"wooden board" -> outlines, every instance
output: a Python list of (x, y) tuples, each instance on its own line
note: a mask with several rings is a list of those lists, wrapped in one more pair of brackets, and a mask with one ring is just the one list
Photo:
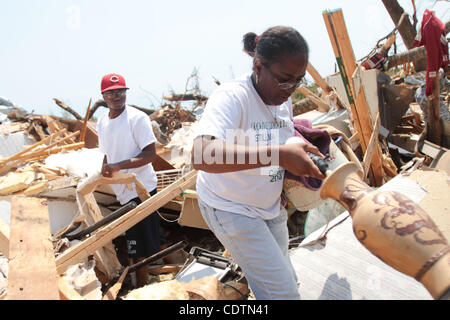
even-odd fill
[(11, 200), (10, 236), (8, 280), (7, 299), (12, 300), (59, 300), (59, 294), (58, 283), (54, 253), (51, 238), (48, 208), (46, 203), (46, 199), (14, 196)]
[[(373, 125), (369, 115), (369, 110), (364, 91), (361, 82), (360, 70), (357, 67), (355, 57), (341, 9), (330, 11), (324, 11), (323, 16), (324, 20), (336, 58), (347, 94), (354, 122), (354, 125), (364, 153), (367, 149), (371, 135), (371, 130)], [(383, 176), (381, 156), (378, 152), (376, 147), (376, 151), (372, 159), (369, 176), (371, 185), (376, 186), (382, 185), (383, 181)]]
[(189, 193), (184, 193), (184, 199), (178, 222), (180, 225), (185, 226), (209, 230), (209, 228), (202, 216), (198, 203), (196, 191), (192, 190), (189, 190)]
[[(105, 276), (108, 281), (112, 280), (116, 275), (122, 266), (119, 261), (113, 244), (110, 242), (103, 247), (98, 249), (94, 254), (94, 258), (96, 262), (96, 266)], [(93, 224), (104, 218), (97, 203), (94, 197), (93, 193), (89, 193), (85, 195), (78, 194), (77, 201), (79, 210), (82, 215), (86, 217), (84, 223), (88, 226)]]

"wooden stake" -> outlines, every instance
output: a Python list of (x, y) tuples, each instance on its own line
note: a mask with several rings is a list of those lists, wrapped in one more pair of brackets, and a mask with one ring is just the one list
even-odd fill
[(307, 88), (305, 87), (301, 87), (296, 90), (304, 95), (314, 103), (318, 106), (318, 111), (323, 112), (327, 112), (330, 110), (330, 106), (324, 101), (319, 97)]
[(90, 113), (91, 101), (93, 99), (90, 99), (89, 103), (84, 120), (79, 139), (79, 142), (85, 141), (85, 137), (87, 124), (89, 117)]
[(375, 148), (377, 144), (378, 135), (379, 131), (380, 123), (380, 115), (378, 111), (377, 116), (372, 132), (370, 140), (368, 146), (364, 155), (363, 162), (364, 178), (366, 178), (372, 161), (373, 155), (376, 149)]
[(332, 92), (332, 89), (328, 84), (321, 76), (317, 70), (309, 63), (308, 62), (307, 69), (308, 72), (314, 80), (319, 86), (323, 91), (324, 93), (328, 94)]
[(5, 257), (8, 259), (9, 259), (9, 234), (10, 234), (9, 230), (9, 226), (1, 219), (0, 220), (0, 251), (3, 255)]
[(428, 140), (438, 145), (442, 145), (442, 126), (440, 116), (440, 76), (439, 72), (436, 72), (436, 76), (433, 83), (433, 91), (432, 95), (428, 97), (428, 110), (427, 133), (427, 140)]
[(9, 157), (2, 159), (0, 159), (0, 163), (4, 164), (10, 161), (12, 161), (18, 158), (22, 155), (34, 149), (40, 145), (41, 145), (50, 141), (55, 138), (61, 134), (65, 133), (68, 130), (64, 128), (64, 129), (61, 130), (55, 133), (36, 143), (13, 155)]
[[(357, 68), (356, 61), (347, 30), (341, 8), (333, 11), (327, 11), (323, 12), (323, 16), (340, 71), (341, 76), (348, 96), (355, 128), (364, 153), (367, 149), (372, 132), (372, 125), (369, 115), (369, 111), (361, 81), (360, 68)], [(369, 174), (370, 184), (376, 186), (380, 186), (383, 182), (382, 162), (379, 153), (375, 152), (372, 161)]]
[(188, 188), (195, 184), (197, 175), (197, 171), (193, 170), (147, 200), (134, 209), (105, 226), (101, 228), (93, 235), (62, 253), (56, 260), (57, 268), (58, 273), (62, 273), (71, 265), (79, 262), (96, 251), (133, 226), (151, 214)]

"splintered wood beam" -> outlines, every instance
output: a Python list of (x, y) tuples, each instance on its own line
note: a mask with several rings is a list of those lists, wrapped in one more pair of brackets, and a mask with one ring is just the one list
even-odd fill
[(318, 96), (308, 89), (309, 88), (304, 87), (300, 87), (296, 90), (301, 93), (318, 106), (318, 111), (323, 112), (327, 112), (330, 110), (330, 106)]
[(81, 261), (112, 240), (163, 206), (185, 190), (195, 184), (197, 176), (197, 170), (192, 170), (190, 172), (142, 203), (134, 209), (99, 229), (92, 235), (83, 241), (68, 249), (56, 258), (57, 272), (61, 274), (70, 266)]
[[(76, 149), (83, 148), (85, 144), (85, 142), (77, 142), (79, 143), (75, 143), (56, 147), (40, 152), (35, 152), (37, 153), (29, 156), (28, 158), (28, 156), (23, 160), (32, 161), (39, 160), (47, 158), (49, 155), (61, 152), (62, 151), (74, 150)], [(22, 158), (21, 161), (23, 161)]]
[(440, 115), (440, 77), (439, 72), (436, 72), (436, 76), (433, 82), (433, 90), (432, 95), (428, 97), (428, 110), (427, 133), (427, 139), (432, 142), (438, 145), (442, 145), (442, 127)]
[(380, 124), (380, 115), (378, 111), (377, 116), (372, 132), (368, 147), (364, 155), (363, 162), (364, 178), (366, 178), (369, 171), (370, 165), (371, 164), (374, 153), (376, 150), (378, 135)]
[[(323, 16), (340, 72), (349, 101), (355, 128), (359, 138), (363, 152), (366, 152), (372, 132), (372, 122), (369, 115), (370, 114), (363, 88), (361, 76), (361, 69), (357, 67), (355, 56), (350, 40), (344, 19), (343, 13), (341, 9), (337, 9), (332, 11), (324, 11)], [(383, 182), (383, 176), (381, 155), (376, 151), (373, 156), (369, 174), (369, 180), (371, 185), (376, 186), (381, 186)]]
[(87, 300), (83, 297), (71, 286), (61, 277), (58, 277), (58, 284), (59, 288), (60, 300)]
[(348, 109), (349, 109), (338, 94), (337, 93), (335, 89), (328, 85), (326, 81), (319, 73), (314, 67), (314, 66), (309, 63), (308, 62), (307, 69), (308, 73), (309, 73), (316, 83), (323, 91), (326, 95), (329, 95), (333, 93), (335, 94), (337, 98), (336, 101), (339, 108)]
[(308, 63), (307, 67), (307, 71), (311, 76), (317, 84), (322, 89), (324, 93), (328, 94), (332, 92), (332, 89), (328, 84), (321, 76), (311, 63)]
[(83, 123), (82, 130), (81, 128), (81, 133), (79, 138), (79, 142), (85, 141), (85, 137), (86, 133), (88, 119), (89, 119), (91, 104), (92, 99), (90, 99), (89, 103), (85, 116)]
[(9, 254), (7, 300), (59, 300), (59, 293), (54, 251), (51, 239), (49, 216), (47, 204), (47, 200), (43, 198), (37, 198), (14, 196), (11, 199), (10, 238)]
[(117, 295), (121, 288), (124, 280), (127, 274), (128, 274), (129, 266), (127, 266), (121, 275), (116, 283), (110, 288), (108, 290), (103, 297), (102, 300), (115, 300), (117, 296)]
[(30, 151), (43, 144), (51, 141), (55, 138), (62, 134), (63, 134), (68, 130), (66, 129), (65, 128), (55, 133), (48, 136), (44, 139), (36, 143), (13, 155), (6, 158), (0, 159), (0, 163), (3, 164), (7, 163), (7, 162), (15, 160), (19, 158), (24, 154)]

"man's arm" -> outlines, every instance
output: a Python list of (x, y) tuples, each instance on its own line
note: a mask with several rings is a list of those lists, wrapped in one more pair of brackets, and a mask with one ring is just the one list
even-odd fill
[(102, 168), (102, 175), (106, 177), (112, 177), (113, 173), (123, 169), (128, 169), (137, 168), (145, 165), (154, 161), (156, 157), (156, 151), (155, 142), (144, 147), (141, 152), (135, 157), (115, 163), (109, 163), (111, 164), (106, 163), (106, 156), (105, 156)]

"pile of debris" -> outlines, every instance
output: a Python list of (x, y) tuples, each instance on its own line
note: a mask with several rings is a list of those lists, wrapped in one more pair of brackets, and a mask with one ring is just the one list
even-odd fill
[[(55, 103), (76, 119), (32, 114), (7, 99), (0, 98), (0, 254), (0, 298), (17, 299), (182, 299), (186, 300), (249, 299), (252, 293), (241, 271), (207, 227), (200, 213), (195, 186), (197, 172), (191, 168), (190, 154), (199, 113), (181, 107), (181, 101), (195, 101), (196, 107), (202, 109), (209, 98), (197, 93), (172, 94), (164, 98), (174, 104), (164, 104), (156, 111), (132, 105), (149, 115), (157, 141), (157, 157), (153, 164), (158, 177), (158, 193), (151, 198), (134, 175), (118, 173), (111, 178), (102, 177), (99, 173), (103, 156), (97, 148), (98, 140), (93, 116), (98, 108), (107, 106), (102, 99), (89, 106), (84, 117), (55, 97)], [(448, 180), (450, 172), (450, 115), (449, 111), (450, 85), (445, 72), (438, 73), (434, 95), (426, 95), (426, 51), (423, 47), (411, 48), (404, 15), (394, 15), (388, 2), (386, 6), (397, 27), (384, 38), (378, 41), (373, 51), (359, 61), (355, 59), (341, 9), (322, 13), (340, 72), (323, 78), (309, 62), (307, 70), (315, 82), (313, 87), (301, 87), (293, 98), (294, 118), (310, 120), (314, 128), (326, 130), (332, 138), (329, 158), (331, 170), (343, 162), (356, 162), (362, 170), (365, 182), (373, 187), (379, 187), (398, 177), (425, 168)], [(287, 201), (290, 247), (295, 248), (306, 238), (338, 217), (345, 211), (333, 201), (320, 199), (319, 193), (286, 178), (283, 193)], [(169, 247), (137, 264), (129, 267), (123, 252), (123, 233), (153, 211), (158, 212)], [(134, 184), (142, 201), (137, 207), (121, 207), (110, 187), (113, 183)], [(141, 265), (148, 266), (149, 277), (148, 286), (133, 290), (133, 271)], [(407, 43), (408, 52), (389, 54), (398, 32)], [(448, 216), (440, 222), (446, 236), (450, 230)], [(435, 187), (435, 200), (443, 197)], [(172, 263), (164, 263), (166, 257), (171, 257)]]

